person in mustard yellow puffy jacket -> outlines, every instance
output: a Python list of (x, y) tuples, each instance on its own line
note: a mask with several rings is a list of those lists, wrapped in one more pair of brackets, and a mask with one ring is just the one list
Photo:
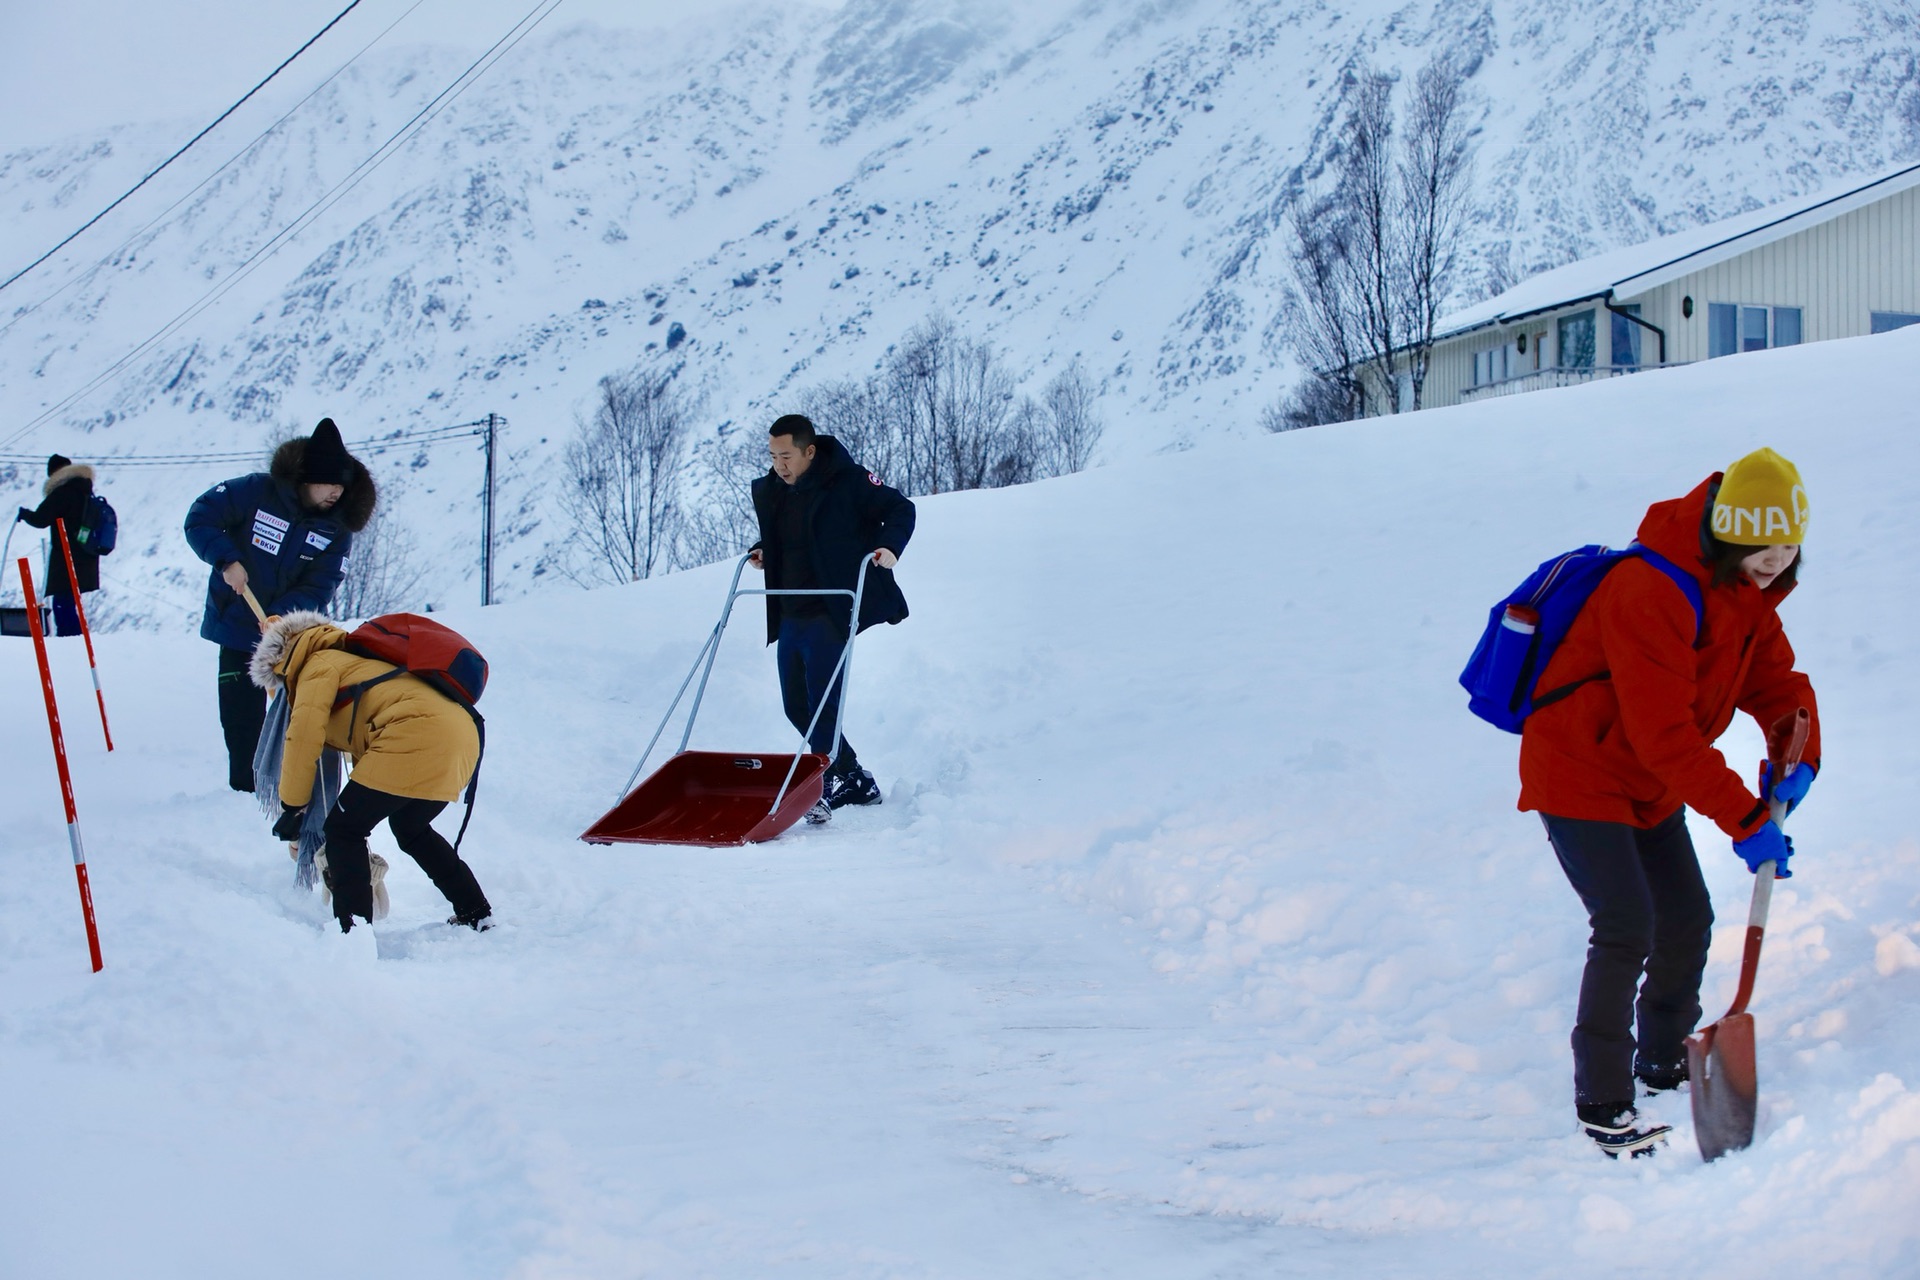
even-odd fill
[(298, 611), (272, 621), (254, 652), (250, 671), (254, 683), (271, 692), (283, 689), (291, 701), (280, 780), (283, 823), (294, 829), (310, 800), (316, 766), (326, 746), (346, 753), (352, 761), (352, 774), (325, 822), (327, 879), (342, 932), (350, 931), (355, 915), (370, 921), (373, 904), (367, 836), (386, 820), (400, 848), (414, 859), (455, 909), (449, 922), (483, 930), (491, 926), (491, 908), (470, 867), (431, 825), (433, 819), (463, 792), (477, 767), (481, 743), (469, 712), (421, 680), (405, 674), (366, 687), (356, 701), (344, 690), (396, 671), (392, 664), (350, 653), (344, 647), (347, 633), (316, 612)]

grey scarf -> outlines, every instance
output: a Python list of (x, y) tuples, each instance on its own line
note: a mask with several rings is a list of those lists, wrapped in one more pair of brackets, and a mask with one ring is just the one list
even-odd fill
[[(342, 789), (345, 774), (343, 753), (330, 747), (323, 750), (317, 764), (312, 793), (303, 818), (297, 854), (296, 884), (311, 889), (316, 882), (315, 857), (324, 844), (324, 824)], [(275, 692), (269, 704), (253, 762), (256, 779), (255, 795), (265, 813), (277, 821), (282, 809), (279, 790), (286, 733), (290, 717), (290, 699), (284, 689)]]

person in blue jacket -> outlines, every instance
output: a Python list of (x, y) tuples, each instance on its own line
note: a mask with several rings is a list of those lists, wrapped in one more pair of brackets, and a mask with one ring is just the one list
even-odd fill
[(58, 519), (65, 524), (76, 582), (70, 581), (65, 553), (56, 541), (50, 541), (43, 585), (44, 593), (52, 607), (57, 636), (82, 635), (76, 595), (99, 590), (99, 555), (84, 541), (84, 526), (94, 491), (95, 473), (91, 466), (76, 464), (59, 453), (49, 457), (42, 501), (36, 509), (20, 508), (15, 519), (37, 529), (50, 529)]
[(229, 786), (239, 792), (254, 792), (253, 758), (265, 715), (266, 693), (249, 678), (249, 662), (264, 629), (241, 593), (248, 587), (271, 618), (297, 610), (324, 611), (343, 579), (353, 534), (365, 528), (374, 513), (378, 491), (365, 466), (347, 452), (334, 420), (325, 417), (308, 437), (297, 437), (277, 447), (267, 471), (224, 481), (205, 492), (192, 504), (185, 521), (185, 536), (196, 555), (212, 567), (200, 635), (220, 646), (217, 683), (219, 711), (229, 757)]
[[(769, 429), (770, 471), (751, 485), (760, 538), (749, 553), (751, 563), (765, 570), (769, 587), (780, 589), (855, 589), (862, 560), (871, 557), (856, 629), (904, 620), (909, 610), (892, 572), (914, 529), (916, 510), (912, 501), (857, 464), (835, 437), (820, 434), (805, 415), (780, 416)], [(768, 596), (768, 643), (777, 643), (777, 661), (786, 716), (801, 733), (824, 702), (808, 745), (817, 754), (832, 756), (838, 708), (834, 672), (847, 641), (852, 602), (845, 597)], [(824, 798), (807, 820), (825, 822), (834, 808), (881, 803), (882, 792), (843, 734), (828, 772)]]

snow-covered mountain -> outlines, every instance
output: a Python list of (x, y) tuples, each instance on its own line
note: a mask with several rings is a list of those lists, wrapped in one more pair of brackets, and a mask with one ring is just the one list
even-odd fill
[[(694, 18), (668, 37), (543, 28), (237, 283), (233, 272), (346, 178), (467, 64), (445, 50), (374, 48), (203, 189), (192, 188), (251, 135), (221, 134), (41, 272), (0, 295), (0, 385), (8, 411), (0, 451), (105, 455), (256, 446), (265, 429), (335, 415), (353, 439), (504, 413), (512, 422), (502, 594), (525, 592), (559, 529), (544, 489), (561, 442), (601, 376), (642, 363), (679, 368), (716, 428), (762, 421), (808, 383), (865, 372), (910, 326), (936, 311), (1000, 347), (1033, 388), (1077, 357), (1099, 384), (1111, 458), (1246, 430), (1293, 376), (1285, 335), (1286, 209), (1324, 159), (1351, 69), (1362, 61), (1406, 75), (1442, 52), (1467, 71), (1478, 125), (1478, 204), (1468, 288), (1728, 214), (1920, 153), (1920, 27), (1908, 5), (1626, 0), (1605, 13), (1537, 0), (1267, 4), (1248, 0), (1086, 0), (1076, 5), (927, 0), (852, 0), (838, 11), (761, 4)], [(27, 262), (178, 140), (171, 121), (0, 157), (6, 264)], [(475, 464), (425, 451), (407, 458), (398, 515), (431, 556), (438, 599), (471, 593)], [(142, 511), (160, 604), (122, 604), (121, 620), (175, 625), (198, 575), (170, 527), (188, 497), (216, 473), (112, 477)], [(150, 346), (139, 346), (216, 290), (226, 290)]]

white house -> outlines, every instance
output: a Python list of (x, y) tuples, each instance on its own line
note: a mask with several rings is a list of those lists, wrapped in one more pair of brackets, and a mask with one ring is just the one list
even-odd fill
[(1426, 408), (1786, 345), (1871, 334), (1920, 322), (1920, 164), (1913, 164), (1853, 186), (1758, 209), (1706, 226), (1550, 270), (1442, 320), (1422, 396)]

